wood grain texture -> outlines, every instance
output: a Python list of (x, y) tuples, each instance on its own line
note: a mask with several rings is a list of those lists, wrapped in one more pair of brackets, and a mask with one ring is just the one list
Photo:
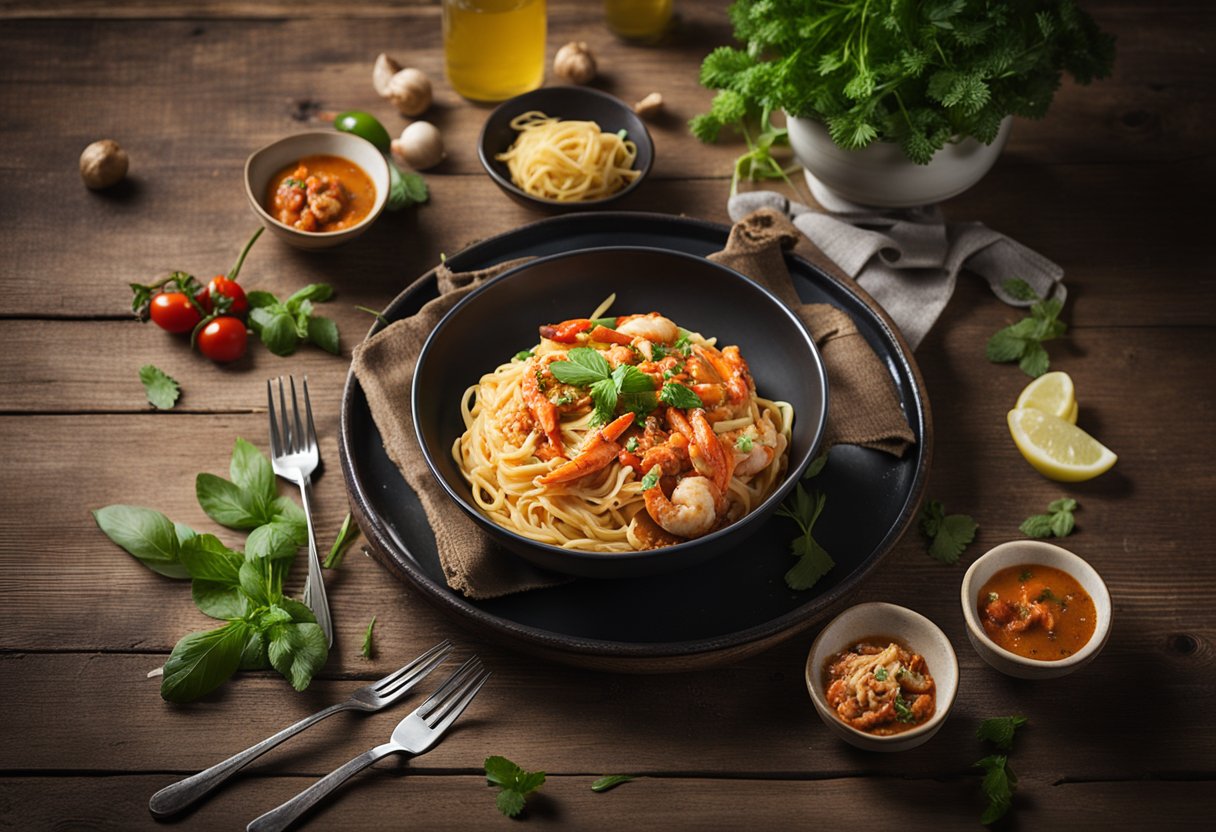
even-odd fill
[[(357, 305), (379, 309), (446, 254), (541, 217), (508, 201), (479, 170), (474, 143), (488, 109), (460, 101), (444, 81), (436, 2), (132, 2), (0, 0), (0, 110), (3, 114), (5, 199), (0, 199), (0, 432), (6, 475), (0, 493), (0, 687), (6, 695), (5, 743), (0, 743), (0, 829), (161, 829), (145, 809), (149, 795), (372, 681), (446, 636), (483, 657), (496, 675), (456, 730), (425, 758), (379, 764), (310, 816), (306, 829), (366, 829), (404, 821), (421, 830), (503, 828), (481, 770), (486, 755), (503, 754), (550, 777), (524, 822), (545, 828), (768, 829), (855, 823), (861, 805), (879, 828), (975, 829), (983, 804), (974, 762), (989, 751), (973, 734), (984, 717), (1021, 712), (1030, 718), (1010, 758), (1021, 779), (1011, 828), (1183, 829), (1210, 813), (1216, 723), (1201, 716), (1216, 691), (1216, 552), (1206, 520), (1216, 495), (1212, 354), (1216, 347), (1216, 276), (1207, 253), (1208, 197), (1216, 183), (1209, 122), (1216, 102), (1216, 62), (1208, 45), (1216, 10), (1203, 0), (1085, 2), (1120, 43), (1114, 76), (1089, 87), (1064, 84), (1047, 119), (1018, 123), (1001, 160), (979, 185), (944, 206), (949, 219), (984, 221), (1062, 264), (1067, 275), (1069, 335), (1048, 345), (1053, 365), (1075, 379), (1082, 425), (1121, 455), (1113, 472), (1091, 482), (1064, 486), (1036, 475), (1010, 442), (1004, 419), (1027, 377), (983, 358), (986, 338), (1019, 316), (969, 275), (916, 355), (934, 415), (934, 459), (928, 495), (980, 522), (976, 541), (954, 568), (931, 561), (919, 533), (909, 533), (851, 599), (902, 602), (937, 620), (957, 648), (961, 693), (941, 734), (903, 755), (864, 754), (832, 738), (810, 707), (803, 674), (813, 628), (746, 660), (690, 673), (641, 676), (570, 668), (499, 644), (442, 614), (354, 546), (328, 582), (338, 633), (330, 661), (309, 690), (298, 695), (274, 672), (245, 673), (195, 704), (168, 706), (148, 677), (184, 633), (212, 625), (191, 603), (188, 585), (154, 575), (102, 536), (89, 511), (114, 502), (148, 505), (236, 545), (242, 536), (211, 524), (193, 498), (196, 472), (224, 473), (235, 436), (266, 445), (265, 379), (282, 372), (308, 373), (325, 462), (316, 490), (318, 534), (325, 547), (348, 510), (336, 449), (338, 407), (351, 351), (372, 321)], [(286, 133), (322, 128), (319, 111), (366, 108), (397, 132), (405, 123), (370, 88), (371, 61), (384, 50), (430, 73), (438, 102), (426, 116), (443, 130), (450, 158), (430, 173), (431, 203), (381, 220), (365, 237), (344, 249), (308, 254), (263, 238), (241, 272), (244, 285), (285, 295), (312, 281), (334, 284), (336, 299), (321, 307), (342, 329), (342, 357), (307, 347), (285, 360), (258, 348), (229, 368), (214, 367), (177, 339), (130, 319), (128, 285), (180, 267), (204, 278), (226, 270), (256, 223), (242, 195), (242, 164), (251, 150)], [(957, 595), (963, 568), (987, 548), (1019, 536), (1018, 523), (1065, 494), (1079, 500), (1078, 531), (1064, 543), (1099, 568), (1114, 597), (1114, 630), (1102, 655), (1080, 674), (1046, 683), (1015, 681), (987, 668), (967, 643)], [(725, 221), (731, 164), (742, 144), (699, 145), (684, 126), (713, 96), (696, 82), (701, 57), (731, 37), (724, 3), (681, 1), (678, 34), (662, 48), (630, 47), (607, 34), (598, 3), (549, 0), (549, 55), (566, 40), (587, 39), (601, 61), (599, 87), (630, 101), (659, 89), (669, 112), (651, 125), (659, 157), (651, 181), (619, 207)], [(386, 736), (406, 708), (366, 718), (342, 713), (264, 758), (178, 825), (183, 829), (235, 829)], [(118, 139), (133, 156), (130, 182), (109, 194), (84, 190), (75, 163), (84, 144), (106, 135)], [(153, 362), (181, 381), (184, 395), (172, 413), (152, 412), (136, 374)], [(589, 792), (594, 777), (621, 771), (643, 776), (605, 795)], [(364, 627), (377, 615), (375, 656), (358, 655)]]

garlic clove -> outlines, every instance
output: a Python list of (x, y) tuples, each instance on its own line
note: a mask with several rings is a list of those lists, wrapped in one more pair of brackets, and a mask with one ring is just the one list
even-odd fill
[(432, 87), (430, 79), (426, 74), (415, 68), (405, 68), (394, 74), (388, 84), (388, 97), (402, 116), (413, 117), (419, 115), (429, 108), (432, 102)]
[(575, 84), (585, 84), (594, 79), (597, 73), (597, 67), (595, 59), (586, 42), (578, 41), (568, 43), (561, 47), (557, 52), (554, 59), (554, 72), (558, 77)]
[(385, 53), (381, 53), (376, 60), (373, 71), (373, 85), (377, 94), (386, 98), (390, 96), (389, 85), (391, 80), (402, 68), (398, 62)]
[(395, 160), (411, 167), (416, 170), (424, 170), (439, 164), (446, 156), (440, 131), (431, 123), (424, 121), (414, 121), (403, 130), (400, 138), (391, 142), (391, 151)]
[(644, 118), (651, 118), (657, 115), (662, 111), (664, 104), (662, 95), (657, 92), (652, 92), (639, 101), (634, 106), (634, 110), (637, 115)]

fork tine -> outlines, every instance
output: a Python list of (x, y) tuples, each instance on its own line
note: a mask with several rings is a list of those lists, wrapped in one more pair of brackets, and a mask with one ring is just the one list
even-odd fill
[(307, 431), (304, 435), (304, 441), (307, 449), (315, 448), (317, 444), (316, 433), (312, 412), (311, 410), (307, 376), (305, 375), (302, 380), (303, 392), (303, 396), (307, 421)]
[(463, 663), (457, 670), (453, 672), (440, 688), (435, 691), (431, 696), (416, 709), (414, 713), (425, 719), (435, 708), (449, 698), (453, 692), (464, 685), (468, 677), (481, 668), (480, 659), (476, 656), (472, 656)]
[(284, 443), (283, 447), (283, 451), (288, 454), (295, 452), (294, 439), (290, 421), (288, 420), (283, 379), (280, 375), (278, 379), (279, 402)]
[(293, 432), (293, 451), (298, 452), (306, 449), (308, 441), (303, 429), (301, 422), (300, 410), (297, 398), (296, 384), (293, 376), (289, 376), (292, 404)]
[(461, 691), (458, 699), (445, 704), (440, 711), (424, 719), (434, 732), (442, 733), (461, 715), (492, 674), (488, 670), (481, 668), (477, 675), (466, 682)]
[(426, 675), (443, 662), (453, 649), (450, 641), (446, 640), (430, 649), (408, 664), (381, 679), (372, 686), (377, 695), (385, 697), (394, 695), (403, 685), (409, 684), (421, 677)]
[(282, 455), (282, 444), (279, 433), (274, 404), (272, 380), (268, 379), (267, 384), (268, 408), (271, 446), (272, 456), (278, 456)]

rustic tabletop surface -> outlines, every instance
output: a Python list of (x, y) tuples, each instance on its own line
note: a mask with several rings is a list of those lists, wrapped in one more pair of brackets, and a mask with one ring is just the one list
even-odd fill
[[(1216, 549), (1213, 545), (1216, 288), (1206, 231), (1213, 185), (1214, 15), (1209, 2), (1088, 2), (1119, 48), (1114, 77), (1085, 88), (1065, 83), (1045, 121), (1017, 123), (1003, 156), (981, 184), (944, 205), (950, 218), (981, 220), (1062, 264), (1069, 289), (1067, 337), (1051, 344), (1052, 363), (1076, 380), (1082, 424), (1121, 455), (1112, 473), (1069, 487), (1033, 472), (1009, 440), (1004, 415), (1027, 378), (984, 359), (985, 339), (1018, 315), (968, 277), (916, 355), (932, 408), (935, 443), (928, 496), (979, 521), (978, 538), (955, 567), (934, 562), (913, 530), (850, 600), (885, 600), (914, 607), (942, 626), (960, 657), (961, 690), (945, 728), (927, 745), (899, 755), (863, 753), (832, 737), (814, 714), (802, 677), (813, 628), (755, 657), (714, 669), (651, 676), (593, 672), (534, 658), (493, 642), (437, 611), (355, 546), (328, 582), (338, 637), (327, 665), (304, 694), (270, 671), (243, 673), (198, 703), (170, 706), (148, 677), (184, 633), (210, 626), (181, 584), (153, 574), (104, 538), (89, 512), (112, 502), (152, 506), (198, 529), (221, 533), (194, 501), (195, 472), (224, 473), (235, 436), (266, 446), (265, 378), (307, 372), (327, 471), (316, 484), (319, 536), (327, 544), (348, 512), (337, 447), (339, 404), (352, 350), (377, 310), (449, 252), (540, 218), (504, 198), (479, 167), (474, 142), (488, 110), (460, 100), (443, 78), (439, 5), (421, 2), (0, 2), (0, 6), (0, 110), (4, 140), (0, 312), (0, 436), (7, 473), (0, 494), (0, 685), (5, 699), (0, 757), (0, 829), (154, 828), (149, 795), (345, 695), (446, 637), (493, 668), (494, 678), (448, 738), (424, 758), (381, 762), (308, 817), (309, 828), (502, 829), (482, 760), (496, 753), (549, 777), (524, 816), (527, 825), (587, 829), (765, 829), (863, 820), (884, 827), (976, 828), (985, 803), (974, 762), (989, 751), (974, 735), (982, 718), (1014, 713), (1028, 717), (1011, 759), (1020, 779), (1009, 828), (1182, 828), (1211, 813), (1215, 761)], [(257, 347), (235, 365), (218, 368), (174, 338), (130, 318), (128, 285), (177, 267), (203, 276), (225, 270), (256, 223), (242, 194), (242, 164), (252, 148), (313, 125), (319, 110), (369, 109), (396, 131), (404, 123), (370, 87), (371, 61), (387, 50), (435, 78), (433, 120), (445, 134), (449, 159), (428, 174), (430, 203), (382, 218), (362, 240), (327, 253), (302, 253), (267, 235), (244, 264), (243, 283), (283, 295), (311, 282), (331, 282), (339, 294), (327, 307), (343, 333), (341, 358), (308, 347), (286, 360)], [(1018, 523), (1061, 495), (1079, 500), (1078, 529), (1066, 544), (1100, 570), (1113, 594), (1114, 630), (1103, 654), (1079, 674), (1049, 682), (1019, 682), (989, 669), (967, 643), (957, 588), (967, 563), (995, 544), (1020, 537)], [(700, 59), (732, 36), (723, 3), (677, 2), (681, 24), (669, 43), (648, 49), (619, 42), (604, 28), (600, 3), (549, 0), (549, 55), (568, 40), (587, 40), (604, 70), (595, 85), (630, 102), (660, 90), (668, 114), (652, 126), (658, 157), (651, 180), (619, 207), (725, 221), (731, 164), (739, 145), (700, 145), (684, 125), (712, 96), (696, 82)], [(404, 710), (366, 717), (341, 713), (263, 758), (199, 808), (174, 822), (187, 829), (237, 829), (384, 737)], [(132, 156), (130, 180), (113, 192), (87, 192), (75, 171), (80, 149), (101, 137), (116, 138)], [(146, 404), (137, 369), (154, 362), (185, 389), (175, 410), (157, 413)], [(605, 794), (588, 787), (609, 772), (639, 778)], [(360, 656), (363, 630), (377, 616), (374, 658)]]

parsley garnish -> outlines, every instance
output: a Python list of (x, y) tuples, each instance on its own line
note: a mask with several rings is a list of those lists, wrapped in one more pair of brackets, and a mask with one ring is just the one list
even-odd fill
[(888, 672), (884, 666), (878, 666), (873, 673), (874, 676), (877, 681), (886, 681), (888, 677)]
[(678, 328), (679, 336), (672, 346), (671, 350), (673, 354), (677, 354), (686, 358), (691, 348), (690, 332), (682, 328)]
[(897, 695), (894, 701), (894, 708), (897, 716), (896, 717), (899, 722), (908, 723), (914, 723), (916, 718), (913, 712), (907, 703), (902, 697)]
[(606, 791), (616, 786), (634, 779), (634, 777), (630, 775), (617, 774), (604, 776), (595, 780), (591, 786), (591, 790), (598, 793)]
[(956, 564), (961, 554), (973, 540), (978, 526), (970, 516), (960, 514), (946, 515), (941, 501), (929, 500), (923, 508), (920, 519), (920, 528), (930, 542), (929, 555), (946, 564)]
[(1019, 527), (1020, 532), (1032, 538), (1047, 538), (1053, 536), (1060, 538), (1067, 536), (1074, 530), (1075, 524), (1074, 512), (1079, 507), (1075, 499), (1065, 498), (1053, 501), (1049, 504), (1047, 513), (1035, 515), (1027, 518)]
[(533, 352), (529, 350), (522, 350), (513, 355), (513, 360), (524, 361), (532, 357), (533, 356)]
[(646, 491), (658, 485), (660, 477), (659, 472), (661, 467), (657, 466), (652, 467), (651, 471), (644, 475), (641, 481), (641, 487), (642, 491)]
[(802, 531), (801, 535), (790, 542), (791, 553), (800, 559), (783, 577), (790, 589), (801, 590), (809, 589), (836, 564), (824, 548), (812, 536), (813, 528), (823, 510), (827, 495), (817, 490), (809, 494), (799, 482), (792, 496), (786, 499), (777, 509), (777, 514), (794, 520)]
[[(1050, 365), (1048, 353), (1041, 343), (1061, 336), (1067, 331), (1067, 325), (1058, 319), (1063, 303), (1058, 299), (1039, 299), (1030, 308), (1030, 315), (1015, 323), (998, 331), (989, 339), (986, 349), (987, 358), (994, 363), (1017, 361), (1021, 369), (1030, 377), (1038, 377), (1046, 373)], [(1004, 288), (1016, 297), (1025, 297), (1027, 290), (1033, 298), (1037, 296), (1025, 281), (1014, 279), (1004, 282)]]
[(626, 451), (633, 453), (637, 451), (639, 443), (637, 436), (631, 436), (626, 442), (624, 447)]
[(659, 396), (660, 401), (672, 407), (685, 410), (704, 407), (703, 402), (691, 388), (677, 382), (668, 381), (664, 384)]
[(487, 784), (499, 786), (500, 790), (496, 798), (496, 805), (500, 812), (509, 817), (515, 817), (524, 809), (527, 796), (542, 786), (546, 776), (544, 771), (529, 772), (522, 769), (513, 762), (502, 756), (489, 756), (485, 761)]
[(751, 437), (745, 434), (741, 434), (738, 438), (734, 447), (743, 453), (750, 453), (753, 448), (753, 441)]
[(144, 386), (148, 402), (159, 410), (172, 409), (180, 395), (180, 386), (178, 382), (153, 365), (149, 364), (142, 367), (139, 372), (140, 381)]
[(627, 411), (643, 416), (654, 409), (653, 380), (632, 365), (622, 364), (613, 370), (597, 349), (578, 347), (567, 351), (567, 360), (554, 362), (549, 365), (549, 370), (555, 378), (565, 383), (589, 389), (594, 407), (592, 424), (599, 425), (608, 423), (615, 416), (619, 401)]

